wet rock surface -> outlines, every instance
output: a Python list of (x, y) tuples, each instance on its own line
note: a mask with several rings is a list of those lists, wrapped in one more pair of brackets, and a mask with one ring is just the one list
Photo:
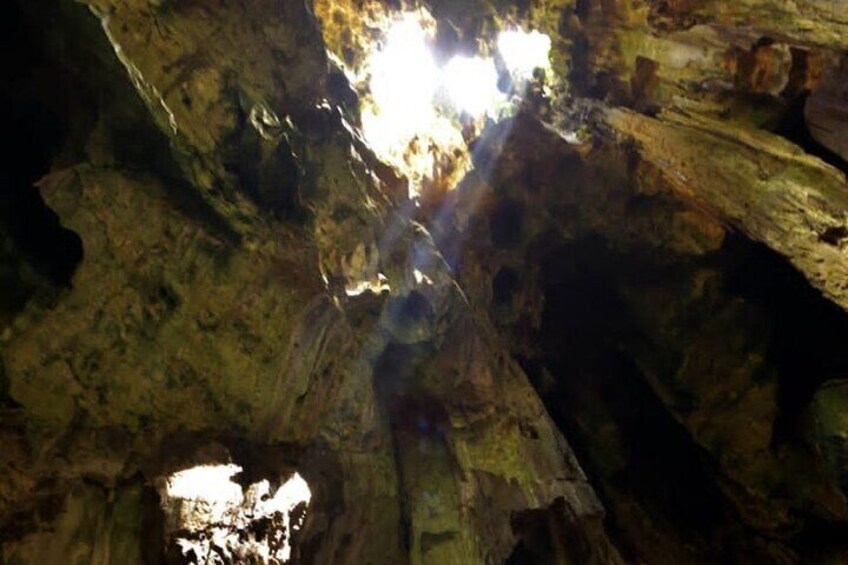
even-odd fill
[(0, 220), (0, 561), (11, 563), (185, 563), (169, 532), (161, 485), (173, 473), (196, 465), (238, 464), (238, 484), (277, 483), (297, 470), (313, 495), (291, 547), (293, 563), (834, 563), (848, 559), (846, 378), (848, 374), (848, 196), (842, 128), (848, 11), (837, 1), (649, 2), (431, 2), (439, 54), (474, 52), (512, 25), (550, 34), (553, 72), (547, 89), (536, 83), (514, 115), (485, 125), (468, 147), (473, 169), (451, 190), (432, 190), (411, 201), (404, 178), (378, 158), (359, 132), (358, 97), (341, 66), (358, 64), (373, 27), (367, 11), (401, 8), (372, 2), (37, 1), (12, 3), (3, 34), (16, 48), (3, 50), (13, 78), (2, 94), (16, 156), (3, 172)]

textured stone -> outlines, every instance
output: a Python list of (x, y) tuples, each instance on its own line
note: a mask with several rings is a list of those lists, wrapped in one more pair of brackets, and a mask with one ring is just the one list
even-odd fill
[(815, 422), (818, 445), (823, 453), (829, 469), (845, 492), (848, 487), (848, 432), (848, 421), (846, 417), (845, 404), (848, 399), (848, 392), (845, 381), (832, 381), (822, 386), (816, 393), (811, 405)]
[(813, 137), (836, 154), (840, 155), (843, 160), (848, 161), (848, 102), (848, 60), (845, 60), (839, 69), (834, 70), (827, 80), (808, 97), (805, 107), (805, 116), (808, 123)]
[[(53, 278), (38, 270), (4, 213), (0, 226), (3, 296), (0, 337), (0, 521), (3, 562), (131, 563), (181, 559), (166, 541), (155, 490), (168, 474), (192, 465), (233, 460), (244, 467), (243, 484), (297, 470), (312, 487), (313, 499), (293, 557), (304, 563), (406, 563), (837, 562), (846, 555), (841, 381), (848, 364), (839, 348), (848, 300), (848, 185), (837, 163), (785, 124), (804, 117), (814, 139), (841, 155), (838, 64), (848, 46), (843, 6), (838, 1), (628, 1), (432, 2), (438, 55), (491, 49), (497, 30), (517, 25), (552, 34), (555, 99), (543, 101), (539, 84), (515, 118), (489, 125), (471, 145), (475, 169), (455, 189), (410, 202), (404, 179), (376, 158), (358, 133), (358, 97), (326, 48), (352, 69), (368, 54), (375, 15), (395, 7), (376, 2), (86, 0), (77, 6), (57, 0), (63, 9), (44, 21), (49, 65), (32, 73), (43, 87), (22, 93), (69, 117), (36, 174), (47, 242), (79, 242)], [(67, 69), (68, 93), (55, 88), (56, 69)], [(380, 292), (349, 293), (365, 284), (386, 287)], [(33, 27), (46, 0), (27, 11)]]
[(660, 180), (679, 197), (712, 212), (720, 221), (724, 221), (787, 257), (810, 281), (834, 302), (848, 309), (848, 248), (845, 244), (846, 220), (845, 212), (848, 208), (848, 186), (844, 174), (782, 139), (764, 132), (740, 128), (683, 112), (666, 112), (657, 119), (614, 109), (604, 119), (618, 133), (633, 141), (640, 157), (649, 169), (645, 174), (648, 178)]

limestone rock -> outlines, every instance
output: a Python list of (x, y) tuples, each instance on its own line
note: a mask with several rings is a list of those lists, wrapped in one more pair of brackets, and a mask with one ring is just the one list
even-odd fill
[(848, 63), (843, 62), (842, 67), (834, 71), (831, 77), (810, 95), (805, 106), (805, 117), (810, 125), (811, 133), (818, 141), (839, 155), (843, 160), (848, 161), (848, 139), (846, 139), (846, 126), (848, 118), (848, 92), (845, 85), (848, 81)]
[(2, 97), (20, 155), (1, 171), (11, 191), (0, 200), (0, 561), (12, 563), (183, 563), (167, 487), (175, 472), (202, 465), (238, 464), (237, 487), (268, 480), (269, 490), (297, 470), (312, 491), (301, 529), (290, 539), (293, 563), (838, 563), (847, 556), (843, 379), (848, 372), (848, 192), (842, 95), (848, 23), (842, 2), (819, 0), (666, 1), (566, 0), (427, 2), (434, 28), (434, 60), (440, 64), (455, 54), (493, 56), (501, 29), (532, 29), (551, 35), (551, 69), (532, 78), (523, 102), (462, 132), (472, 169), (458, 183), (411, 198), (406, 177), (379, 159), (362, 135), (359, 112), (368, 89), (354, 90), (349, 79), (380, 41), (380, 17), (399, 10), (397, 3), (358, 1), (37, 0), (12, 3), (3, 32), (17, 45), (3, 54), (14, 75)]
[(614, 109), (605, 118), (612, 128), (637, 144), (637, 151), (651, 171), (644, 174), (652, 181), (657, 178), (680, 197), (709, 210), (718, 218), (783, 254), (817, 287), (838, 304), (848, 308), (848, 251), (842, 234), (846, 231), (846, 211), (848, 207), (848, 184), (843, 173), (802, 151), (796, 146), (768, 133), (737, 128), (692, 114), (668, 112), (656, 119)]
[(819, 446), (823, 453), (831, 473), (835, 476), (844, 491), (846, 487), (848, 476), (846, 441), (848, 437), (848, 423), (845, 416), (844, 404), (846, 400), (845, 382), (834, 381), (825, 384), (817, 391), (812, 404), (813, 415), (815, 422)]

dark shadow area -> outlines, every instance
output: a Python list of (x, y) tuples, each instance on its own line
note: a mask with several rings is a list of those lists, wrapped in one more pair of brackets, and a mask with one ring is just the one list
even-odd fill
[[(326, 547), (330, 527), (345, 512), (344, 491), (344, 483), (346, 479), (339, 460), (340, 455), (325, 445), (314, 445), (303, 452), (298, 462), (298, 471), (308, 483), (312, 493), (312, 497), (303, 527), (292, 540), (292, 564), (301, 563), (305, 564), (316, 563), (317, 557)], [(338, 549), (343, 552), (348, 551), (353, 540), (346, 534), (343, 539), (337, 542)]]
[(848, 163), (838, 154), (832, 151), (817, 141), (811, 134), (805, 118), (805, 106), (810, 92), (807, 92), (794, 98), (787, 108), (782, 119), (773, 132), (800, 146), (806, 152), (837, 168), (848, 176)]
[(803, 424), (803, 412), (818, 387), (826, 380), (848, 378), (848, 315), (809, 284), (805, 277), (783, 258), (763, 245), (733, 234), (716, 260), (727, 275), (727, 291), (761, 307), (768, 318), (773, 332), (769, 352), (769, 363), (778, 369), (780, 415), (775, 425), (775, 442), (784, 441), (799, 437)]
[(575, 517), (563, 498), (558, 498), (547, 508), (519, 512), (512, 516), (511, 526), (519, 541), (506, 562), (507, 565), (557, 565), (563, 563), (593, 563), (598, 562), (593, 557), (597, 552), (583, 530), (581, 522)]
[[(644, 521), (681, 543), (705, 562), (739, 562), (739, 558), (761, 560), (764, 545), (743, 523), (728, 495), (714, 453), (707, 452), (675, 417), (674, 410), (686, 413), (685, 398), (672, 400), (659, 397), (644, 369), (657, 373), (680, 364), (672, 340), (646, 358), (641, 344), (663, 345), (646, 332), (634, 310), (641, 295), (633, 290), (648, 287), (674, 293), (673, 279), (691, 277), (706, 265), (721, 272), (721, 300), (742, 301), (760, 318), (726, 336), (729, 348), (737, 336), (769, 328), (763, 378), (776, 378), (778, 410), (771, 447), (777, 454), (782, 445), (815, 458), (808, 443), (806, 408), (818, 386), (827, 380), (848, 378), (848, 315), (813, 288), (782, 256), (737, 234), (730, 234), (722, 249), (696, 261), (669, 262), (649, 251), (624, 254), (611, 250), (603, 238), (592, 235), (560, 246), (548, 246), (533, 257), (543, 268), (545, 308), (537, 340), (542, 351), (538, 358), (518, 358), (558, 426), (567, 437), (607, 509), (607, 527), (627, 559), (645, 558), (643, 543), (632, 537)], [(805, 556), (821, 555), (822, 548), (838, 548), (847, 526), (810, 516), (799, 517), (803, 526), (784, 541)], [(717, 313), (700, 307), (687, 312), (688, 321), (678, 329), (686, 337)], [(517, 556), (531, 549), (519, 547)], [(529, 563), (547, 562), (530, 558)]]
[[(53, 74), (58, 86), (66, 81), (67, 73), (53, 67), (40, 33), (33, 28), (27, 14), (14, 2), (6, 7), (0, 30), (5, 42), (2, 59), (9, 77), (0, 94), (6, 140), (6, 164), (0, 170), (0, 237), (8, 238), (6, 245), (0, 246), (2, 264), (3, 310), (11, 310), (34, 291), (32, 281), (15, 280), (18, 274), (11, 264), (27, 263), (40, 275), (54, 285), (68, 286), (76, 266), (82, 258), (82, 245), (78, 236), (60, 225), (58, 218), (44, 203), (34, 183), (49, 171), (53, 158), (59, 153), (71, 129), (66, 92), (55, 91), (48, 93), (40, 92), (46, 74)], [(54, 101), (43, 100), (47, 96), (57, 97)], [(84, 121), (88, 116), (78, 117)]]
[(520, 277), (517, 271), (508, 267), (502, 267), (495, 276), (492, 282), (492, 289), (493, 299), (496, 305), (508, 305), (512, 300), (514, 295), (520, 288)]
[(6, 372), (4, 363), (2, 358), (0, 358), (0, 408), (6, 407), (14, 403), (9, 394), (9, 389), (10, 383)]
[(95, 16), (83, 5), (65, 1), (37, 0), (8, 3), (0, 28), (4, 48), (0, 57), (8, 76), (0, 95), (6, 141), (6, 163), (0, 174), (0, 317), (10, 319), (34, 295), (69, 286), (74, 272), (83, 257), (83, 245), (78, 235), (63, 227), (58, 217), (45, 203), (34, 184), (50, 172), (88, 162), (96, 166), (120, 168), (129, 174), (154, 172), (164, 182), (166, 195), (188, 216), (197, 218), (211, 231), (229, 241), (238, 240), (235, 233), (182, 177), (181, 168), (174, 158), (168, 138), (158, 130), (115, 55)]
[[(727, 507), (707, 458), (693, 442), (685, 429), (673, 418), (624, 349), (624, 344), (638, 328), (614, 285), (628, 274), (650, 269), (636, 258), (611, 253), (601, 238), (589, 238), (555, 250), (543, 258), (546, 303), (540, 335), (544, 364), (554, 376), (555, 384), (542, 387), (542, 398), (558, 425), (571, 442), (592, 483), (604, 498), (609, 487), (635, 499), (658, 521), (673, 524), (675, 531), (700, 540), (705, 546), (714, 529), (727, 519)], [(600, 411), (619, 432), (627, 467), (616, 470), (602, 468), (604, 446), (592, 427), (604, 422), (586, 419), (586, 412)], [(617, 517), (613, 511), (608, 517), (610, 532), (621, 531), (616, 524)], [(540, 373), (532, 367), (527, 367), (529, 375)]]
[(508, 198), (500, 201), (496, 206), (490, 217), (490, 231), (492, 244), (497, 248), (506, 249), (518, 247), (522, 243), (524, 227), (524, 214), (523, 205), (519, 202)]
[(306, 213), (300, 203), (300, 192), (301, 172), (292, 150), (284, 135), (273, 141), (263, 137), (249, 121), (249, 117), (242, 111), (239, 120), (239, 139), (235, 143), (238, 147), (238, 153), (233, 162), (226, 165), (229, 170), (239, 178), (241, 190), (262, 210), (278, 219), (287, 220), (303, 220)]
[(152, 486), (145, 484), (142, 492), (141, 507), (141, 554), (143, 565), (155, 565), (165, 563), (167, 558), (165, 538), (165, 524), (166, 516), (162, 509), (159, 494)]

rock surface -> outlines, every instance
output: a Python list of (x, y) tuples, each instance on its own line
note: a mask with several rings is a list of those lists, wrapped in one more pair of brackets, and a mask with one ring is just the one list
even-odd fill
[(848, 123), (848, 91), (846, 85), (848, 81), (848, 63), (843, 61), (841, 67), (833, 70), (831, 76), (820, 85), (807, 99), (805, 107), (805, 117), (810, 126), (811, 134), (815, 139), (841, 157), (843, 161), (848, 161), (848, 139), (846, 139), (846, 123)]
[(495, 1), (431, 2), (439, 57), (491, 48), (499, 30), (517, 25), (551, 34), (553, 66), (547, 89), (537, 83), (514, 116), (488, 124), (468, 147), (475, 168), (451, 191), (430, 191), (413, 203), (402, 175), (380, 161), (359, 132), (359, 98), (340, 65), (356, 68), (377, 30), (368, 10), (396, 10), (395, 4), (345, 1), (41, 0), (13, 3), (5, 35), (18, 43), (19, 57), (7, 56), (15, 79), (2, 97), (20, 146), (20, 159), (6, 170), (0, 227), (0, 558), (3, 563), (145, 563), (185, 561), (167, 530), (162, 485), (170, 474), (195, 465), (235, 463), (243, 467), (238, 483), (277, 482), (297, 469), (313, 493), (303, 526), (292, 541), (292, 560), (304, 563), (839, 563), (848, 559), (844, 378), (848, 375), (848, 193), (842, 85), (848, 46), (848, 13), (839, 1)]
[(681, 199), (691, 199), (696, 206), (708, 209), (717, 217), (785, 256), (834, 302), (848, 309), (848, 249), (844, 235), (848, 233), (845, 212), (848, 208), (848, 185), (844, 174), (779, 137), (718, 122), (693, 114), (667, 112), (654, 119), (636, 114), (613, 111), (607, 121), (614, 130), (629, 137), (649, 170), (643, 174), (654, 189), (666, 188), (676, 192)]

